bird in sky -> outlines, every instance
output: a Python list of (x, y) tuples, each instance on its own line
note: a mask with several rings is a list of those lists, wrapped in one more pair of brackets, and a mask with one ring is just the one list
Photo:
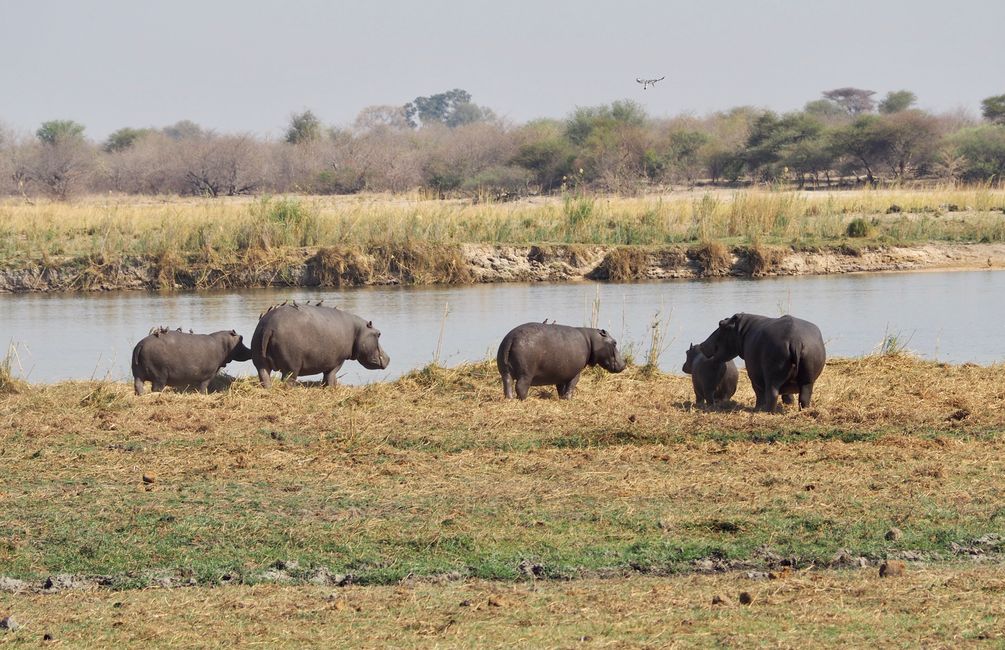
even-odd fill
[(648, 85), (654, 85), (659, 82), (665, 79), (665, 75), (661, 77), (656, 79), (648, 79), (636, 78), (636, 82), (643, 85), (643, 90), (647, 89)]

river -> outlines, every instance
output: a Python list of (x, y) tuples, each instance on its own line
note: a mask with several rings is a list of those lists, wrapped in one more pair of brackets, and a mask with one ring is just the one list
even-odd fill
[[(782, 277), (760, 279), (690, 280), (620, 284), (573, 283), (505, 284), (441, 287), (394, 287), (347, 289), (266, 289), (200, 293), (0, 294), (0, 341), (16, 349), (15, 373), (33, 382), (96, 378), (129, 379), (131, 349), (153, 326), (164, 325), (204, 332), (235, 328), (250, 342), (259, 313), (274, 302), (319, 300), (373, 320), (393, 361), (386, 371), (368, 371), (351, 361), (344, 365), (340, 381), (354, 384), (390, 379), (431, 362), (439, 346), (439, 360), (444, 366), (493, 357), (500, 338), (516, 324), (550, 318), (569, 325), (589, 325), (594, 318), (642, 361), (649, 344), (649, 327), (658, 313), (668, 342), (659, 367), (679, 374), (688, 342), (699, 342), (715, 328), (718, 320), (739, 311), (772, 315), (790, 313), (819, 324), (830, 356), (859, 356), (875, 351), (888, 333), (897, 336), (908, 349), (925, 358), (954, 363), (996, 364), (1005, 360), (1005, 273), (998, 271), (966, 271)], [(230, 364), (226, 372), (237, 375), (254, 374), (251, 362)]]

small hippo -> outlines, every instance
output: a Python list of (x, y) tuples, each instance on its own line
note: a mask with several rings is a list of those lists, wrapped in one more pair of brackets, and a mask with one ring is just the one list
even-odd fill
[(736, 392), (738, 380), (738, 369), (732, 360), (725, 362), (717, 362), (710, 359), (703, 354), (698, 346), (691, 344), (686, 354), (686, 360), (682, 368), (683, 372), (691, 375), (692, 382), (695, 395), (695, 402), (699, 405), (705, 404), (712, 406), (731, 398)]
[(391, 361), (380, 345), (380, 331), (373, 327), (372, 322), (333, 307), (321, 307), (320, 303), (313, 305), (294, 305), (273, 306), (262, 315), (254, 333), (251, 346), (253, 362), (257, 369), (262, 386), (268, 388), (271, 384), (271, 372), (278, 370), (288, 378), (321, 373), (327, 386), (335, 386), (337, 373), (346, 360), (355, 360), (368, 369), (385, 369)]
[(617, 346), (617, 342), (606, 330), (591, 328), (538, 323), (526, 323), (511, 330), (502, 340), (497, 355), (497, 362), (506, 398), (513, 398), (513, 379), (516, 383), (516, 396), (522, 400), (526, 398), (530, 387), (538, 385), (555, 385), (560, 399), (570, 399), (583, 369), (588, 366), (598, 365), (613, 373), (621, 373), (627, 365)]
[(799, 408), (807, 408), (811, 400), (814, 383), (823, 370), (826, 359), (825, 346), (819, 328), (811, 322), (787, 315), (777, 318), (740, 313), (719, 322), (719, 326), (699, 347), (704, 355), (716, 361), (724, 362), (739, 356), (745, 360), (747, 373), (756, 396), (756, 409), (772, 412), (776, 409), (779, 395), (790, 404), (789, 394), (799, 394)]
[(251, 350), (243, 344), (243, 338), (234, 331), (219, 331), (209, 334), (196, 334), (162, 328), (154, 330), (134, 347), (132, 358), (132, 370), (136, 395), (143, 395), (145, 381), (150, 381), (154, 392), (160, 392), (165, 386), (180, 387), (197, 386), (200, 393), (206, 393), (210, 382), (220, 369), (232, 361), (245, 361), (251, 359)]

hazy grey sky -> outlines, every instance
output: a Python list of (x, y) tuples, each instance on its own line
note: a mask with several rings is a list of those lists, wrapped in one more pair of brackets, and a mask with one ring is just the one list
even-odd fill
[[(688, 111), (700, 114), (745, 103), (790, 111), (827, 89), (849, 84), (878, 91), (907, 88), (918, 94), (921, 107), (943, 111), (961, 107), (977, 112), (981, 98), (1005, 92), (1005, 0), (831, 0), (581, 1), (561, 0), (459, 0), (322, 2), (317, 0), (90, 0), (0, 0), (0, 122), (26, 132), (47, 119), (68, 118), (84, 123), (90, 136), (97, 139), (122, 126), (163, 126), (186, 118), (217, 130), (279, 135), (292, 112), (310, 108), (327, 123), (348, 124), (367, 104), (403, 104), (415, 97), (459, 87), (471, 92), (475, 101), (518, 123), (537, 117), (563, 117), (574, 108), (631, 97), (657, 117)], [(665, 75), (667, 80), (644, 92), (633, 78)]]

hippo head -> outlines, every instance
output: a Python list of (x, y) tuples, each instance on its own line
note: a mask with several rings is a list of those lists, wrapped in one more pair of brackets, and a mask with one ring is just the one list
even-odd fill
[(225, 339), (228, 352), (226, 358), (226, 362), (237, 361), (246, 361), (252, 358), (251, 350), (247, 346), (243, 344), (243, 337), (237, 334), (234, 329), (226, 333)]
[(606, 370), (613, 373), (620, 373), (626, 368), (627, 364), (618, 347), (616, 340), (605, 330), (592, 330), (590, 334), (591, 352), (589, 365), (599, 365)]
[(726, 362), (740, 355), (741, 349), (741, 339), (739, 329), (740, 314), (736, 314), (728, 318), (721, 320), (717, 329), (704, 341), (698, 346), (703, 355), (710, 359), (720, 362)]
[(352, 358), (356, 360), (366, 368), (371, 370), (384, 369), (388, 366), (390, 359), (381, 347), (379, 340), (381, 332), (373, 327), (372, 321), (368, 321), (356, 334)]
[(686, 359), (681, 371), (687, 374), (691, 374), (693, 369), (693, 364), (695, 360), (701, 352), (700, 347), (693, 344), (689, 344), (689, 347), (686, 353)]

